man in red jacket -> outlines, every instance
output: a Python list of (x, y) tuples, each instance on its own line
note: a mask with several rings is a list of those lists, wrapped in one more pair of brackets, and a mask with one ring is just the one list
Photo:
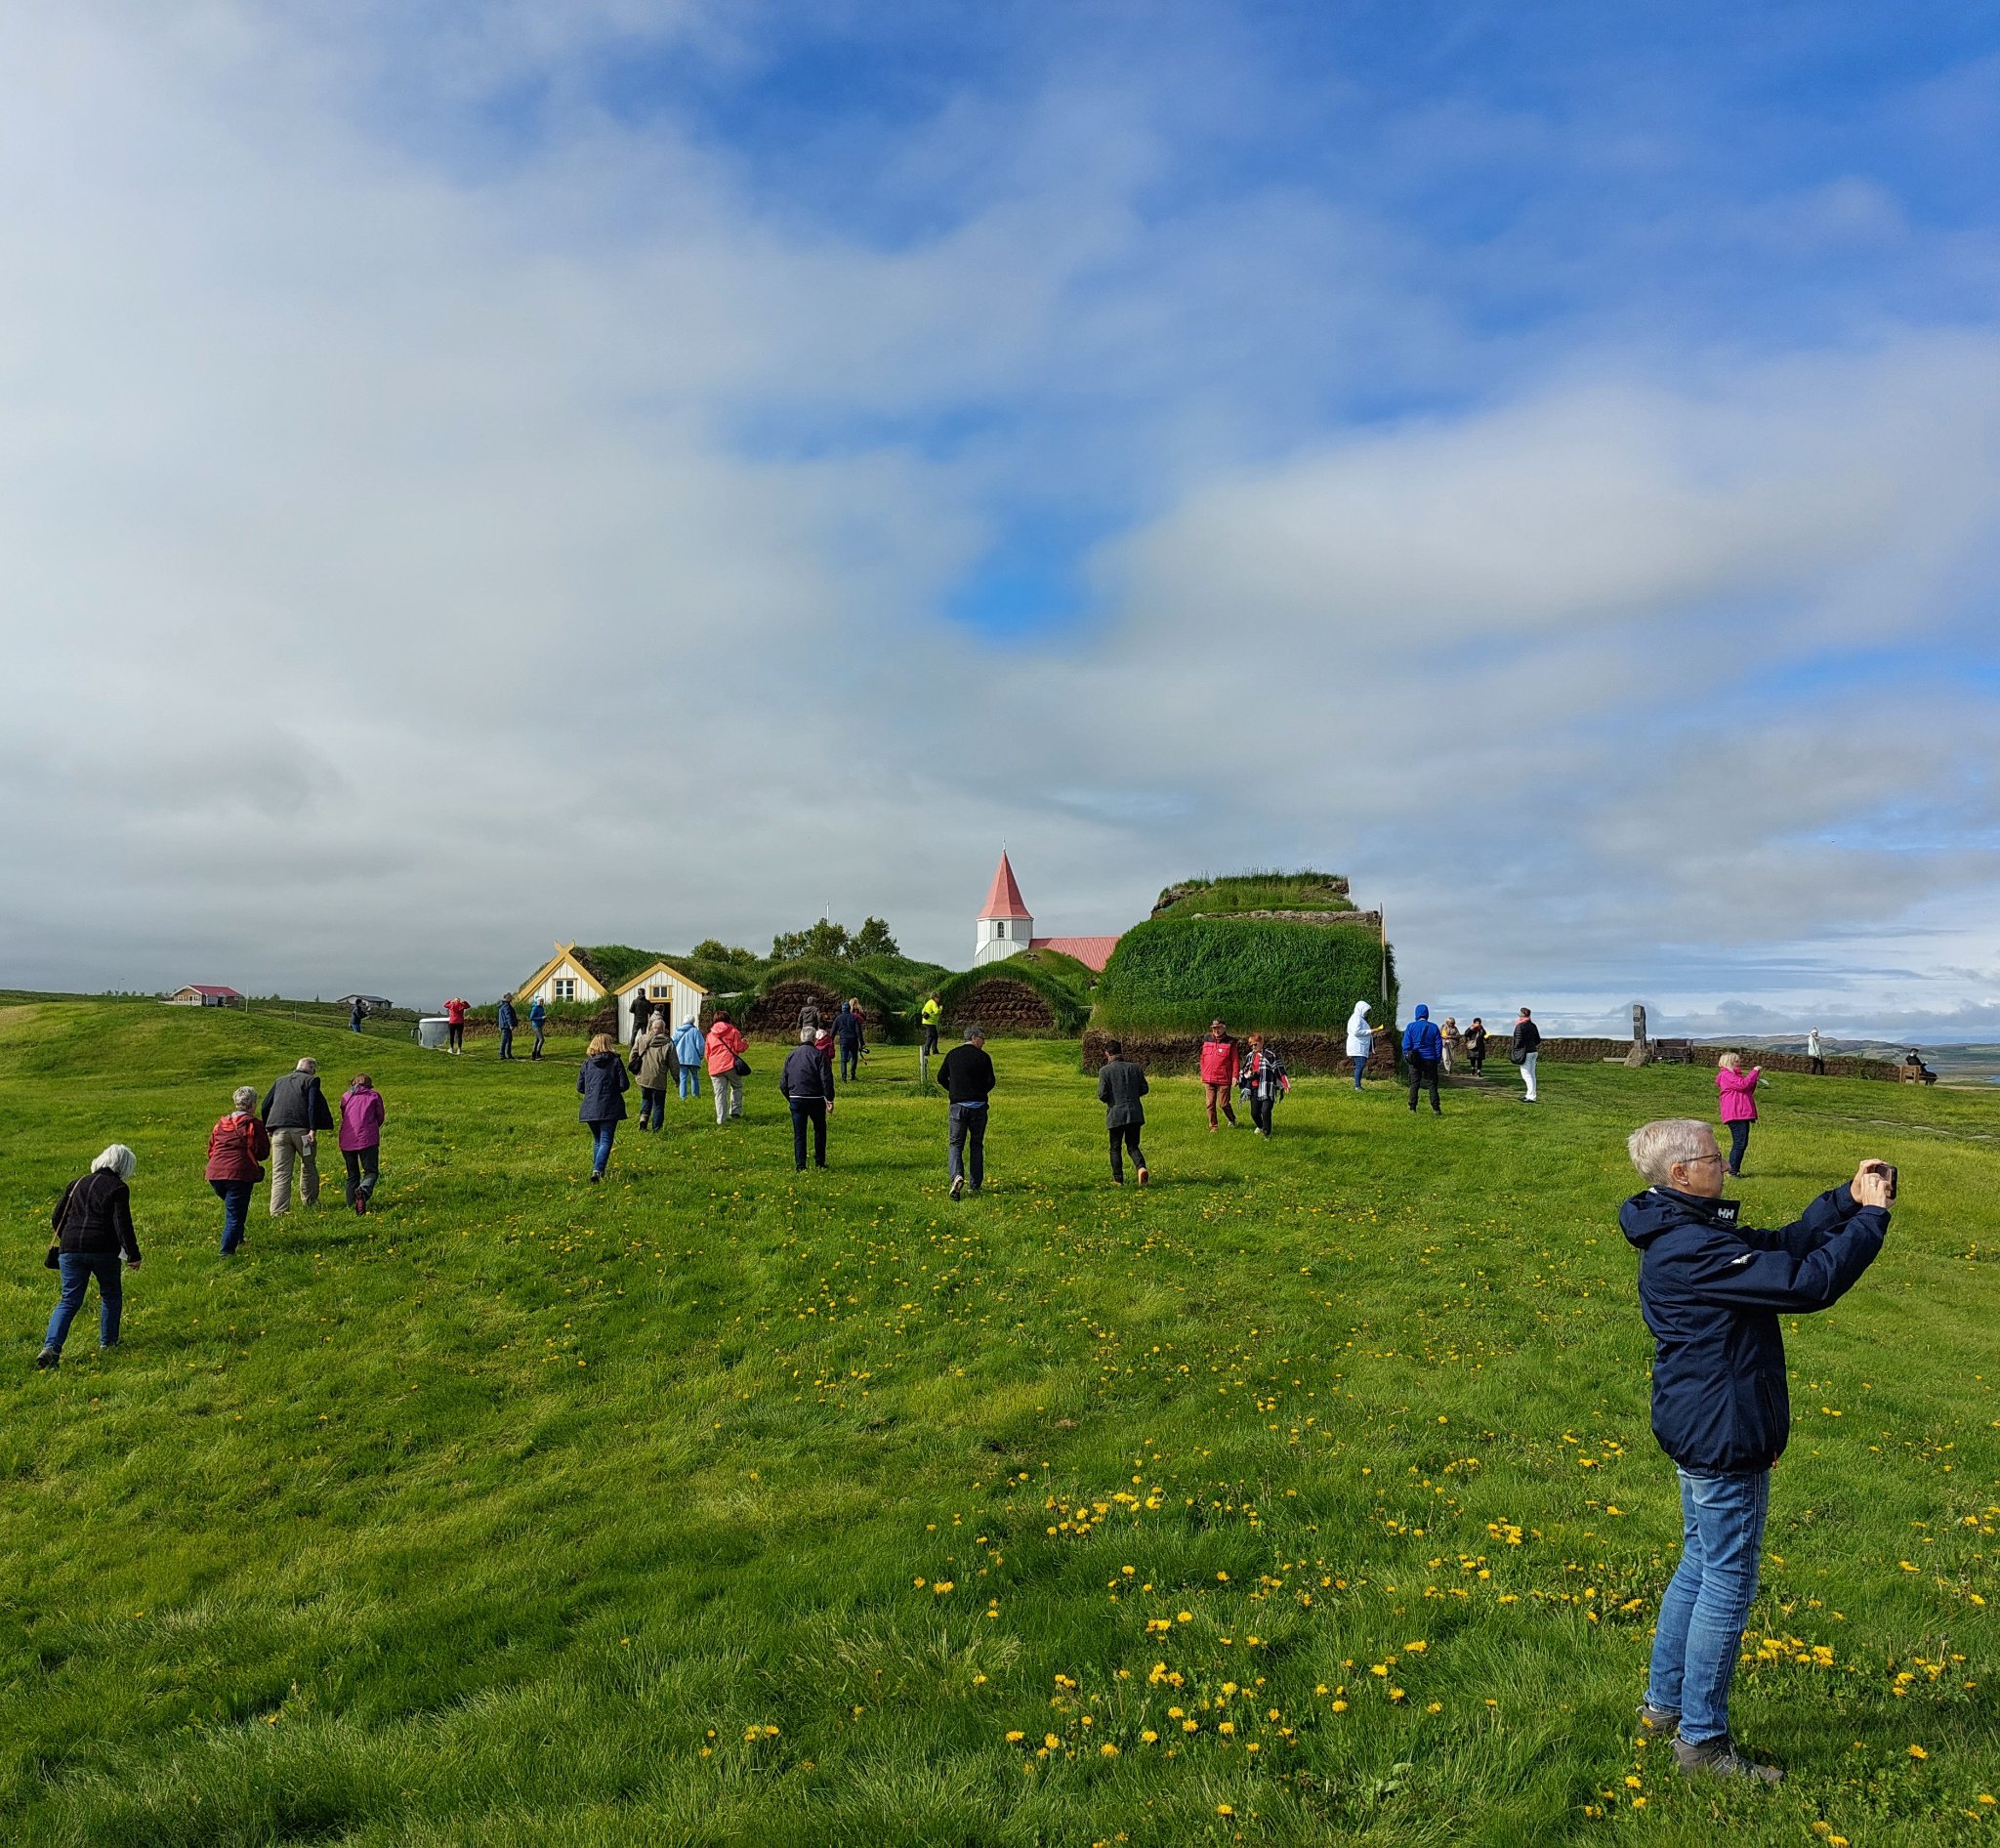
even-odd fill
[(1217, 1127), (1218, 1105), (1230, 1127), (1238, 1126), (1232, 1106), (1232, 1095), (1240, 1065), (1237, 1043), (1228, 1034), (1223, 1020), (1215, 1019), (1200, 1050), (1200, 1074), (1205, 1087), (1208, 1127), (1213, 1132)]

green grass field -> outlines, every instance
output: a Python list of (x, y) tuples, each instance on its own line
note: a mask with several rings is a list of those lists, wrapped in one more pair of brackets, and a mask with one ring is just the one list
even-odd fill
[[(609, 1186), (588, 1188), (570, 1043), (538, 1068), (235, 1014), (48, 1003), (0, 1010), (0, 1198), (10, 1229), (0, 1392), (0, 1836), (15, 1844), (780, 1844), (1195, 1842), (1936, 1844), (1996, 1837), (2000, 1771), (1990, 1630), (2000, 1470), (2000, 1112), (1991, 1096), (1800, 1078), (1772, 1084), (1743, 1190), (1753, 1220), (1787, 1218), (1868, 1153), (1899, 1162), (1905, 1198), (1882, 1260), (1844, 1304), (1791, 1328), (1795, 1439), (1774, 1482), (1767, 1571), (1733, 1704), (1739, 1734), (1793, 1772), (1777, 1792), (1685, 1787), (1631, 1733), (1652, 1615), (1679, 1543), (1674, 1476), (1646, 1429), (1646, 1342), (1614, 1208), (1632, 1187), (1621, 1140), (1645, 1116), (1709, 1113), (1706, 1072), (1549, 1067), (1535, 1112), (1506, 1090), (1448, 1093), (1441, 1122), (1332, 1080), (1301, 1082), (1271, 1144), (1203, 1127), (1193, 1082), (1163, 1081), (1151, 1100), (1149, 1194), (1108, 1186), (1100, 1111), (1070, 1044), (1001, 1042), (988, 1195), (954, 1206), (944, 1196), (941, 1101), (915, 1094), (913, 1049), (884, 1048), (835, 1112), (832, 1172), (796, 1181), (772, 1081), (779, 1049), (753, 1050), (747, 1122), (717, 1132), (707, 1103), (678, 1105), (662, 1137), (622, 1130)], [(233, 1084), (268, 1081), (311, 1050), (337, 1093), (363, 1050), (390, 1107), (378, 1214), (357, 1221), (328, 1195), (273, 1226), (258, 1191), (246, 1254), (226, 1266), (201, 1159)], [(125, 1345), (100, 1358), (91, 1303), (56, 1373), (31, 1366), (55, 1287), (40, 1260), (60, 1186), (113, 1138), (139, 1152), (133, 1197), (147, 1262), (128, 1282)]]

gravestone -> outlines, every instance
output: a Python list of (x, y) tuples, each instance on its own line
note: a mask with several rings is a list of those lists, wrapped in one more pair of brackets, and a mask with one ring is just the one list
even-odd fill
[(1630, 1069), (1642, 1068), (1650, 1063), (1653, 1056), (1647, 1033), (1646, 1012), (1644, 1004), (1636, 1002), (1632, 1005), (1632, 1046), (1624, 1063)]

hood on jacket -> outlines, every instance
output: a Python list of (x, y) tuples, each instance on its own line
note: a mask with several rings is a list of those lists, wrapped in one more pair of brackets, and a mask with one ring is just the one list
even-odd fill
[(1427, 1021), (1430, 1017), (1427, 1004), (1418, 1004), (1414, 1011), (1414, 1021)]
[(1365, 1029), (1369, 1027), (1368, 1016), (1372, 1005), (1367, 1000), (1360, 1000), (1355, 1003), (1350, 1017), (1347, 1029), (1351, 1034)]
[(1619, 1209), (1619, 1224), (1631, 1243), (1642, 1251), (1664, 1232), (1693, 1222), (1704, 1222), (1727, 1228), (1735, 1226), (1740, 1209), (1740, 1201), (1688, 1195), (1671, 1188), (1655, 1186), (1628, 1198)]

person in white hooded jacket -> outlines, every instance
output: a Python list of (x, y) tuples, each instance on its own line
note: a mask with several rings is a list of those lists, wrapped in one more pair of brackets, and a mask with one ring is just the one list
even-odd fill
[(1371, 1004), (1365, 1000), (1355, 1002), (1348, 1024), (1346, 1047), (1348, 1055), (1354, 1064), (1354, 1086), (1358, 1093), (1362, 1088), (1364, 1072), (1372, 1051), (1373, 1030), (1368, 1018)]

